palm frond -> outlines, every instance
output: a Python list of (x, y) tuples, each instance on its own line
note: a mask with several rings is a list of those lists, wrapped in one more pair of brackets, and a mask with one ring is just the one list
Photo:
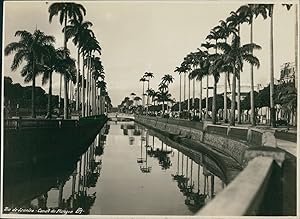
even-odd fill
[(250, 54), (245, 54), (242, 56), (245, 61), (257, 67), (258, 68), (260, 67), (260, 63), (258, 58)]

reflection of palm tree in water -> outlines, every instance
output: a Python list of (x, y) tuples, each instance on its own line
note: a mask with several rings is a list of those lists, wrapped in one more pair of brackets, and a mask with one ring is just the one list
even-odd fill
[[(56, 208), (64, 210), (72, 210), (74, 211), (78, 208), (82, 208), (85, 214), (89, 214), (91, 207), (94, 203), (96, 197), (96, 193), (88, 194), (87, 188), (95, 186), (98, 179), (100, 175), (101, 167), (101, 161), (95, 161), (95, 152), (93, 143), (90, 148), (81, 156), (78, 162), (74, 167), (73, 173), (71, 175), (71, 194), (68, 198), (64, 198), (64, 187), (65, 183), (69, 180), (69, 174), (58, 176), (55, 188), (59, 189), (58, 194), (58, 204)], [(30, 205), (33, 209), (37, 208), (43, 209), (47, 209), (48, 192), (37, 198), (37, 206)], [(78, 186), (76, 192), (76, 181), (78, 181)], [(76, 177), (78, 173), (78, 178)]]
[(192, 212), (197, 212), (200, 208), (204, 206), (207, 195), (206, 196), (205, 191), (202, 195), (200, 192), (200, 166), (198, 163), (197, 189), (196, 193), (193, 191), (194, 187), (193, 176), (193, 161), (191, 158), (190, 171), (190, 179), (188, 176), (188, 157), (185, 158), (187, 159), (186, 166), (186, 175), (187, 176), (183, 175), (184, 163), (184, 156), (182, 153), (182, 160), (181, 165), (182, 163), (181, 170), (181, 175), (179, 174), (180, 168), (180, 153), (178, 150), (178, 155), (177, 162), (178, 166), (177, 167), (177, 172), (175, 175), (171, 175), (176, 182), (177, 180), (177, 184), (180, 190), (186, 198), (185, 203), (189, 208)]
[(82, 213), (86, 214), (89, 214), (90, 212), (90, 210), (94, 203), (96, 198), (96, 192), (92, 194), (87, 194), (87, 191), (81, 191), (75, 194), (75, 199), (73, 205), (73, 210), (75, 210), (79, 208), (82, 208), (84, 212)]
[(46, 191), (46, 193), (42, 195), (37, 198), (38, 202), (38, 208), (40, 208), (44, 210), (47, 209), (47, 202), (48, 198), (48, 194)]
[[(91, 207), (94, 203), (96, 198), (96, 193), (90, 194), (88, 194), (87, 189), (91, 187), (95, 187), (97, 181), (100, 175), (101, 170), (102, 162), (101, 160), (96, 162), (94, 157), (93, 150), (91, 150), (92, 155), (91, 153), (90, 155), (91, 159), (88, 159), (88, 153), (84, 154), (84, 164), (87, 160), (88, 162), (85, 166), (83, 170), (79, 168), (79, 176), (83, 175), (80, 181), (79, 179), (78, 186), (78, 191), (73, 193), (72, 191), (72, 195), (66, 202), (67, 204), (69, 200), (72, 200), (72, 208), (70, 205), (70, 209), (77, 210), (75, 209), (82, 208), (84, 212), (84, 214), (89, 214)], [(83, 174), (81, 172), (83, 171)]]
[[(148, 161), (147, 157), (148, 159), (148, 155), (147, 151), (148, 152), (147, 148), (150, 147), (148, 143), (149, 143), (149, 138), (148, 129), (146, 132), (146, 143), (145, 147), (146, 151), (146, 157), (145, 161), (146, 165), (144, 166), (140, 166), (140, 170), (144, 173), (150, 173), (152, 168), (153, 167), (148, 167)], [(141, 149), (142, 151), (142, 146)]]
[[(215, 196), (214, 191), (214, 175), (208, 171), (206, 167), (203, 167), (203, 175), (205, 176), (204, 183), (204, 193), (208, 195), (211, 199)], [(211, 180), (210, 189), (210, 195), (209, 192), (209, 176)]]
[(141, 157), (137, 158), (137, 162), (138, 164), (142, 164), (146, 161), (145, 160), (143, 157), (143, 152), (142, 143), (144, 139), (143, 137), (143, 133), (144, 133), (142, 129), (141, 137), (140, 152), (140, 156)]
[(102, 138), (105, 137), (101, 134), (99, 134), (98, 137), (98, 145), (95, 149), (95, 155), (98, 155), (99, 156), (103, 154), (104, 150), (104, 141), (103, 143)]
[(159, 160), (159, 164), (162, 168), (164, 170), (169, 169), (172, 165), (170, 158), (169, 156), (168, 158), (168, 154), (172, 153), (172, 151), (164, 151), (163, 146), (163, 141), (161, 141), (161, 149), (156, 148), (154, 151), (154, 148), (150, 147), (150, 148), (151, 149), (146, 152), (150, 155), (149, 156), (157, 158)]

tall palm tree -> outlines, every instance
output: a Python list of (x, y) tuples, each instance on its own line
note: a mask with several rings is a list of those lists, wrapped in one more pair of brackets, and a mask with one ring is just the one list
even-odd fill
[[(232, 11), (230, 14), (230, 18), (229, 16), (226, 20), (228, 22), (228, 26), (235, 28), (237, 28), (237, 35), (240, 36), (240, 25), (246, 22), (250, 24), (250, 38), (251, 38), (253, 26), (252, 27), (253, 12), (252, 7), (248, 7), (247, 5), (242, 5), (236, 12)], [(240, 78), (238, 78), (238, 98), (237, 105), (238, 113), (238, 121), (240, 124), (241, 120), (240, 99)], [(251, 65), (250, 74), (250, 80), (254, 79), (253, 78), (253, 65)], [(253, 90), (252, 95), (254, 91), (254, 86), (253, 88)], [(252, 83), (253, 84), (254, 83), (250, 81), (250, 83)], [(253, 43), (253, 41), (249, 42), (252, 43)], [(253, 105), (254, 107), (254, 103), (253, 101)]]
[[(220, 20), (220, 24), (214, 28), (216, 32), (218, 32), (222, 39), (224, 39), (226, 43), (227, 42), (227, 38), (232, 34), (237, 34), (238, 30), (237, 30), (235, 25), (230, 25), (230, 23), (228, 21)], [(228, 121), (227, 98), (227, 80), (229, 84), (229, 81), (228, 72), (225, 72), (224, 89), (224, 109), (223, 118), (225, 122)]]
[(102, 114), (104, 113), (103, 108), (103, 98), (105, 94), (106, 88), (106, 82), (104, 80), (98, 81), (100, 80), (96, 81), (96, 86), (99, 90), (99, 104), (98, 106), (99, 110), (98, 109), (99, 112), (97, 113)]
[(64, 55), (62, 49), (57, 49), (56, 51), (53, 45), (49, 45), (47, 51), (48, 49), (48, 54), (44, 59), (44, 64), (40, 66), (39, 71), (43, 74), (42, 81), (42, 85), (46, 84), (49, 80), (48, 100), (47, 115), (46, 117), (50, 119), (52, 118), (52, 75), (54, 71), (58, 70), (58, 66), (59, 66), (61, 62), (60, 62)]
[(190, 119), (190, 77), (189, 73), (191, 70), (191, 68), (193, 60), (193, 55), (194, 54), (190, 53), (184, 58), (183, 64), (185, 71), (185, 77), (187, 73), (188, 77), (188, 96), (187, 105), (188, 119)]
[[(217, 84), (220, 76), (219, 71), (213, 71), (212, 73), (214, 80), (213, 93), (212, 112), (212, 120), (213, 124), (216, 124), (217, 120), (216, 100), (217, 92)], [(217, 46), (218, 40), (224, 38), (224, 36), (223, 32), (217, 30), (218, 27), (216, 27), (212, 29), (209, 34), (206, 38), (207, 39), (211, 41), (214, 41), (215, 52), (214, 56), (211, 56), (212, 60), (212, 61), (216, 59), (217, 59), (218, 55)]]
[(240, 37), (234, 35), (232, 41), (233, 42), (229, 45), (228, 43), (218, 43), (218, 47), (223, 51), (223, 59), (227, 64), (228, 69), (232, 74), (233, 72), (232, 87), (231, 112), (230, 125), (235, 125), (235, 112), (236, 90), (236, 77), (239, 76), (237, 72), (243, 71), (243, 62), (245, 61), (255, 66), (259, 67), (260, 64), (258, 58), (252, 55), (251, 51), (254, 49), (261, 49), (260, 45), (254, 44), (255, 43), (242, 45), (240, 43)]
[(82, 83), (81, 100), (82, 109), (81, 109), (83, 117), (87, 115), (87, 109), (86, 111), (87, 106), (86, 99), (88, 98), (85, 98), (86, 94), (86, 90), (88, 89), (87, 82), (88, 77), (85, 77), (85, 68), (87, 64), (86, 57), (87, 57), (89, 52), (90, 52), (89, 48), (86, 47), (88, 43), (89, 44), (90, 39), (95, 37), (95, 36), (92, 30), (86, 29), (86, 30), (82, 32), (82, 37), (79, 42), (80, 52), (82, 55), (82, 59), (83, 63), (82, 68), (82, 78), (81, 76), (82, 82), (80, 83)]
[[(163, 76), (159, 85), (159, 90), (161, 90), (165, 92), (169, 92), (169, 87), (170, 83), (173, 83), (174, 79), (170, 74), (167, 74)], [(165, 95), (164, 93), (163, 96)]]
[(203, 51), (199, 50), (198, 57), (200, 61), (199, 64), (198, 68), (196, 68), (190, 73), (190, 77), (194, 79), (199, 80), (200, 84), (199, 101), (199, 117), (201, 120), (202, 116), (202, 82), (203, 77), (207, 75), (209, 70), (205, 69), (205, 64), (204, 60), (203, 60), (205, 56)]
[(213, 47), (214, 47), (214, 45), (206, 41), (206, 42), (201, 44), (201, 47), (204, 47), (206, 50), (204, 54), (204, 61), (203, 66), (204, 68), (207, 72), (206, 77), (207, 75), (206, 88), (206, 104), (205, 119), (208, 119), (208, 101), (209, 85), (209, 76), (208, 72), (210, 64), (210, 62), (209, 55), (210, 57), (209, 49)]
[[(199, 55), (199, 53), (201, 53), (199, 50), (198, 51), (190, 53), (188, 56), (189, 57), (189, 61), (190, 69), (191, 71), (195, 69), (199, 66), (200, 59), (202, 58), (200, 54), (200, 58)], [(189, 78), (191, 80), (193, 80), (193, 84), (192, 99), (192, 107), (193, 113), (194, 115), (195, 107), (195, 80), (192, 76), (191, 78), (191, 73), (190, 71)], [(190, 88), (190, 83), (189, 86)]]
[(179, 74), (179, 78), (180, 76), (179, 80), (180, 84), (179, 93), (179, 116), (181, 116), (182, 107), (181, 105), (182, 99), (181, 95), (182, 96), (181, 80), (181, 74), (184, 73), (183, 70), (182, 66), (178, 67), (177, 66), (174, 72), (178, 72)]
[(145, 103), (144, 98), (145, 94), (144, 89), (144, 83), (148, 80), (144, 77), (142, 77), (139, 81), (143, 83), (142, 90), (142, 105), (144, 108), (144, 101)]
[[(186, 75), (189, 69), (189, 65), (188, 64), (186, 59), (185, 61), (186, 57), (183, 62), (181, 64), (180, 69), (177, 69), (182, 73), (184, 73), (184, 77), (183, 92), (183, 102), (185, 102), (186, 98)], [(183, 111), (185, 110), (183, 109), (182, 109)]]
[(168, 84), (173, 83), (174, 79), (172, 76), (173, 75), (167, 74), (163, 76), (161, 80), (161, 83), (159, 84), (165, 84), (170, 85)]
[(93, 81), (94, 86), (92, 90), (93, 91), (92, 100), (92, 104), (93, 114), (96, 114), (97, 112), (97, 105), (96, 107), (97, 96), (96, 83), (99, 78), (101, 78), (101, 80), (104, 80), (105, 76), (104, 70), (100, 57), (95, 57), (94, 55), (91, 59), (91, 73)]
[[(272, 127), (276, 127), (276, 111), (274, 103), (274, 51), (273, 46), (274, 42), (273, 31), (273, 20), (274, 4), (265, 4), (260, 6), (261, 10), (266, 11), (268, 11), (268, 15), (270, 18), (270, 123)], [(284, 6), (289, 10), (291, 6), (290, 4), (285, 4)]]
[[(253, 5), (249, 5), (249, 8), (252, 9), (254, 15), (255, 13), (256, 17), (260, 14), (262, 15), (265, 20), (269, 15), (270, 19), (270, 122), (271, 126), (275, 127), (276, 125), (276, 119), (274, 103), (274, 96), (273, 98), (274, 92), (274, 55), (273, 44), (274, 39), (273, 34), (273, 18), (274, 4), (259, 4)], [(290, 9), (290, 5), (286, 6), (288, 10)]]
[(152, 101), (152, 103), (155, 97), (156, 93), (154, 90), (150, 88), (150, 89), (146, 91), (148, 96), (151, 97)]
[[(68, 3), (54, 3), (50, 5), (48, 10), (49, 14), (49, 21), (51, 24), (53, 16), (59, 16), (59, 21), (61, 25), (64, 23), (64, 30), (66, 30), (67, 22), (68, 24), (68, 19), (75, 19), (81, 21), (82, 21), (83, 17), (86, 13), (86, 11), (84, 7), (80, 4), (67, 2)], [(66, 76), (64, 76), (64, 119), (68, 119), (68, 97), (67, 80)], [(66, 31), (64, 31), (64, 47), (66, 50), (67, 46), (67, 38)]]
[[(149, 90), (150, 86), (150, 79), (154, 77), (154, 74), (150, 72), (145, 72), (143, 77), (144, 77), (148, 80), (146, 80), (148, 84), (148, 86), (147, 90)], [(146, 115), (148, 115), (148, 110), (149, 100), (149, 96), (147, 96), (147, 109), (146, 107), (147, 112), (146, 110)]]
[(165, 102), (173, 100), (171, 99), (171, 95), (165, 87), (167, 85), (162, 85), (164, 86), (160, 86), (160, 88), (156, 95), (156, 99), (158, 102), (162, 102), (162, 112), (164, 116), (165, 111), (164, 104)]
[[(80, 56), (82, 44), (84, 43), (86, 38), (94, 34), (92, 32), (89, 28), (93, 25), (92, 23), (88, 21), (84, 21), (75, 19), (71, 19), (72, 20), (69, 20), (70, 25), (66, 26), (66, 31), (67, 39), (73, 38), (73, 42), (77, 47), (77, 70), (78, 68), (77, 74), (77, 78), (81, 77), (80, 76)], [(79, 80), (77, 80), (77, 84), (76, 85), (77, 89), (76, 102), (76, 110), (78, 113), (79, 109), (80, 96), (79, 91)]]
[(85, 39), (85, 40), (84, 46), (83, 44), (82, 49), (83, 51), (84, 49), (86, 57), (85, 55), (84, 65), (87, 67), (87, 91), (86, 112), (88, 116), (90, 115), (91, 103), (91, 98), (93, 95), (92, 91), (94, 90), (94, 82), (92, 79), (92, 72), (91, 74), (92, 68), (92, 59), (93, 55), (92, 54), (96, 52), (100, 55), (101, 55), (101, 48), (99, 44), (99, 43), (94, 35), (93, 35)]
[(14, 71), (19, 68), (23, 61), (26, 61), (26, 65), (22, 68), (21, 72), (21, 76), (25, 77), (25, 82), (32, 81), (32, 106), (31, 108), (32, 118), (36, 118), (35, 97), (35, 86), (36, 74), (37, 72), (35, 67), (43, 62), (43, 57), (47, 55), (48, 51), (47, 47), (55, 42), (55, 37), (46, 35), (39, 30), (36, 30), (32, 33), (24, 30), (22, 31), (16, 31), (15, 36), (21, 37), (19, 41), (10, 43), (5, 47), (4, 54), (9, 55), (15, 53), (13, 61), (11, 66), (11, 70)]
[[(47, 83), (49, 81), (48, 103), (48, 109), (47, 118), (51, 118), (52, 116), (52, 103), (51, 99), (52, 95), (52, 76), (53, 72), (56, 72), (63, 75), (66, 75), (68, 81), (72, 81), (74, 84), (76, 81), (76, 69), (75, 60), (70, 57), (70, 53), (68, 49), (66, 52), (64, 48), (55, 49), (52, 45), (48, 47), (48, 55), (44, 58), (44, 62), (43, 64), (38, 66), (37, 70), (42, 74), (42, 83), (43, 85)], [(67, 54), (67, 56), (64, 55)]]
[[(253, 43), (253, 22), (254, 14), (257, 13), (261, 13), (260, 8), (253, 4), (248, 4), (250, 5), (244, 5), (239, 8), (236, 12), (231, 12), (231, 17), (227, 18), (230, 24), (237, 27), (238, 31), (238, 35), (240, 36), (240, 25), (246, 22), (251, 25), (250, 26), (250, 43)], [(255, 118), (255, 113), (254, 92), (254, 82), (253, 65), (250, 65), (250, 85), (251, 89), (250, 94), (251, 116), (250, 114), (251, 119), (251, 123), (254, 127), (256, 123)], [(240, 123), (241, 119), (240, 112), (240, 81), (239, 79), (238, 88), (238, 122)], [(262, 14), (265, 19), (265, 16), (263, 12)], [(253, 55), (253, 50), (252, 53)]]

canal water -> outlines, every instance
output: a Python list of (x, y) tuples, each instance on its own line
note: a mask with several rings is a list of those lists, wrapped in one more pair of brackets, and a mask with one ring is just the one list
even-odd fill
[[(47, 173), (39, 174), (23, 181), (16, 186), (5, 185), (4, 205), (9, 213), (15, 207), (22, 210), (18, 213), (26, 213), (26, 210), (36, 213), (43, 214), (60, 213), (102, 215), (193, 215), (207, 203), (213, 197), (225, 187), (219, 174), (212, 172), (219, 168), (207, 155), (189, 150), (181, 150), (179, 146), (174, 147), (160, 138), (152, 131), (133, 122), (108, 122), (85, 153), (80, 156), (77, 161), (70, 164), (65, 168), (48, 168)], [(27, 196), (20, 199), (19, 196)]]

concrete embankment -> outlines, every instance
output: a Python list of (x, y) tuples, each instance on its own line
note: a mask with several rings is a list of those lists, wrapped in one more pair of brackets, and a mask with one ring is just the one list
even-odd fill
[[(232, 158), (243, 170), (237, 177), (227, 175), (228, 181), (234, 180), (223, 191), (197, 214), (205, 216), (214, 215), (242, 216), (243, 215), (295, 215), (296, 211), (296, 182), (295, 178), (296, 174), (295, 162), (295, 158), (278, 147), (273, 131), (251, 128), (233, 127), (227, 126), (215, 125), (176, 119), (169, 119), (141, 116), (136, 116), (135, 121), (155, 130), (160, 132), (174, 140), (184, 144), (186, 147), (206, 149), (208, 151), (213, 150)], [(289, 203), (288, 207), (285, 203)]]
[(225, 126), (206, 124), (201, 122), (197, 122), (175, 119), (170, 119), (141, 116), (136, 116), (135, 121), (136, 121), (154, 129), (165, 133), (166, 134), (175, 138), (181, 138), (191, 142), (203, 143), (200, 145), (204, 145), (208, 148), (211, 148), (221, 153), (233, 158), (236, 162), (242, 166), (245, 164), (245, 159), (244, 155), (246, 150), (251, 147), (258, 147), (265, 146), (276, 147), (276, 140), (274, 136), (271, 132), (257, 129)]

